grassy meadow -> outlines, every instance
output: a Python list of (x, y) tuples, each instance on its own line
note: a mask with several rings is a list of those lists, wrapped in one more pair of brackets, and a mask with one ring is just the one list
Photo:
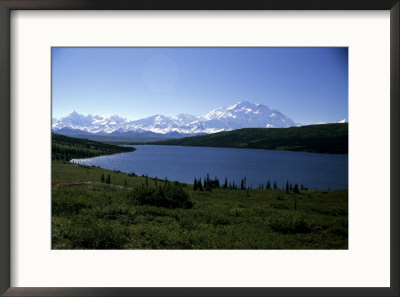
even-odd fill
[(301, 190), (298, 194), (293, 191), (256, 189), (250, 190), (214, 188), (193, 191), (193, 185), (148, 178), (100, 168), (74, 164), (61, 160), (52, 160), (52, 249), (59, 249), (348, 249), (348, 190), (317, 191)]

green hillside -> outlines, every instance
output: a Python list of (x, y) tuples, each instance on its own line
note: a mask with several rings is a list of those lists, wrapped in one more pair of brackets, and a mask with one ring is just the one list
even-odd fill
[(199, 136), (190, 137), (154, 142), (151, 144), (168, 145), (196, 146), (217, 147), (248, 148), (261, 149), (297, 151), (320, 153), (343, 154), (348, 154), (348, 123), (345, 124), (334, 124), (312, 125), (299, 127), (281, 128), (248, 128)]
[(134, 151), (134, 148), (123, 147), (109, 144), (102, 143), (85, 139), (75, 138), (52, 133), (52, 160), (70, 160), (76, 158), (86, 158), (104, 155)]

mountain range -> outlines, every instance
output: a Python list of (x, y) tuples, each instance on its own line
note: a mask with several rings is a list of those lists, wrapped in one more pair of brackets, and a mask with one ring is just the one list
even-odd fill
[(277, 110), (272, 109), (265, 105), (252, 103), (246, 101), (240, 102), (228, 107), (221, 107), (211, 111), (203, 116), (199, 116), (187, 114), (179, 114), (175, 117), (171, 117), (162, 115), (156, 115), (136, 120), (129, 120), (117, 115), (83, 115), (73, 111), (64, 116), (59, 119), (52, 119), (52, 128), (53, 132), (66, 135), (109, 135), (113, 136), (182, 137), (228, 131), (243, 128), (277, 128), (290, 127), (298, 125), (294, 121)]

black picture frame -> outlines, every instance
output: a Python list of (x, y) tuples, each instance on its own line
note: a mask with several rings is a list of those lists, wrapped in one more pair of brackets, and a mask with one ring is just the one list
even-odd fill
[[(1, 133), (0, 148), (0, 295), (5, 296), (399, 296), (399, 219), (400, 215), (399, 202), (399, 156), (400, 152), (399, 141), (400, 130), (399, 123), (400, 110), (399, 105), (399, 84), (400, 80), (399, 55), (399, 40), (400, 36), (399, 25), (400, 0), (253, 0), (249, 1), (243, 0), (185, 0), (52, 0), (0, 0), (0, 129)], [(391, 144), (390, 151), (391, 165), (390, 172), (391, 176), (390, 201), (391, 205), (390, 214), (391, 237), (390, 248), (390, 288), (326, 288), (211, 288), (72, 288), (32, 288), (10, 287), (10, 154), (10, 10), (42, 10), (117, 10), (124, 9), (141, 10), (145, 9), (172, 10), (390, 10), (390, 114), (391, 118), (390, 129)]]

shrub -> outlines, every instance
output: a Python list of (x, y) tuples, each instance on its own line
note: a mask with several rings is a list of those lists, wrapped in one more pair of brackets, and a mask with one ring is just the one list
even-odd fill
[(171, 186), (168, 184), (167, 186), (156, 188), (158, 189), (143, 186), (136, 188), (133, 193), (134, 200), (140, 205), (149, 205), (168, 208), (189, 208), (193, 207), (193, 203), (189, 199), (189, 195), (184, 191), (182, 185), (175, 183)]
[(291, 233), (307, 233), (312, 232), (315, 228), (314, 223), (309, 220), (303, 215), (291, 215), (285, 214), (287, 215), (276, 215), (270, 218), (269, 224), (272, 230), (277, 232), (286, 234)]
[(330, 233), (347, 238), (348, 236), (348, 223), (347, 221), (337, 220), (337, 219), (329, 226), (330, 227), (326, 230)]
[[(271, 203), (271, 208), (276, 209), (288, 209), (290, 208), (283, 203)], [(277, 199), (280, 200), (284, 200), (282, 199)]]
[(126, 242), (129, 235), (128, 230), (126, 227), (101, 223), (97, 220), (79, 217), (74, 218), (68, 237), (74, 249), (121, 249)]
[(74, 248), (95, 249), (122, 249), (123, 245), (127, 240), (127, 235), (123, 230), (115, 228), (105, 225), (101, 226), (96, 226), (93, 228), (83, 228), (77, 229), (73, 232), (70, 240)]
[[(73, 214), (77, 214), (81, 212), (82, 209), (86, 208), (90, 208), (91, 206), (74, 192), (70, 193), (64, 191), (52, 199), (52, 216), (69, 216)], [(75, 196), (71, 195), (75, 194)]]
[(242, 212), (242, 209), (236, 206), (232, 207), (229, 211), (229, 214), (233, 216), (237, 217), (241, 216)]

